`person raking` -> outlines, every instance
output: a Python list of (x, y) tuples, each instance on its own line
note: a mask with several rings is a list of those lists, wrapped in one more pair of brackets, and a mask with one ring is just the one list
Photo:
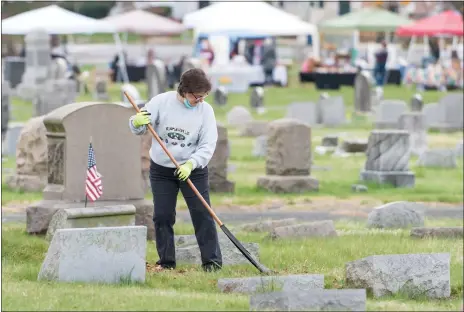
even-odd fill
[(178, 192), (181, 191), (189, 210), (201, 254), (202, 268), (206, 271), (213, 271), (222, 268), (222, 256), (215, 222), (200, 200), (185, 181), (189, 178), (209, 205), (210, 204), (208, 174), (208, 164), (212, 157), (216, 147), (218, 136), (215, 114), (211, 105), (204, 101), (211, 89), (211, 83), (203, 70), (195, 68), (187, 71), (182, 74), (177, 91), (169, 91), (153, 97), (137, 114), (130, 117), (129, 126), (132, 132), (137, 135), (143, 135), (147, 130), (150, 123), (171, 154), (180, 165), (178, 170), (154, 138), (149, 152), (150, 160), (150, 182), (153, 195), (154, 209), (153, 222), (154, 220), (156, 246), (159, 257), (156, 270), (171, 269), (176, 269), (174, 233), (173, 227), (176, 220), (176, 207)]

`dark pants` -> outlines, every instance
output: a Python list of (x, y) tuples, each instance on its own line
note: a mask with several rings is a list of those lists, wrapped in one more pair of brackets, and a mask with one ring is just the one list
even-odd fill
[[(173, 226), (176, 220), (176, 206), (178, 193), (180, 189), (187, 204), (194, 228), (196, 237), (201, 253), (202, 266), (205, 268), (212, 266), (217, 266), (222, 267), (222, 259), (215, 222), (207, 210), (187, 183), (179, 180), (174, 174), (175, 168), (169, 168), (161, 166), (151, 161), (150, 170), (150, 179), (154, 203), (154, 214), (153, 218), (155, 230), (157, 251), (160, 259), (157, 263), (165, 267), (175, 268), (176, 264), (174, 235)], [(194, 169), (189, 178), (193, 183), (208, 204), (210, 204), (208, 178), (208, 167)]]
[(385, 82), (386, 74), (387, 74), (385, 65), (381, 65), (377, 64), (374, 69), (374, 76), (376, 81), (376, 85), (379, 86), (383, 86)]

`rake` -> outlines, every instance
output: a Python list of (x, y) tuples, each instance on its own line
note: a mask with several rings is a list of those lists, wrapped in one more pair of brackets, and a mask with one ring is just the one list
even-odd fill
[[(191, 181), (190, 179), (185, 180), (191, 188), (220, 228), (224, 233), (237, 248), (247, 259), (250, 263), (254, 265), (261, 273), (268, 274), (272, 272), (271, 270), (267, 268), (263, 265), (259, 263), (230, 231), (226, 226), (218, 217)], [(167, 155), (177, 168), (179, 168), (179, 165), (172, 155), (168, 150), (157, 134), (153, 128), (151, 124), (148, 124), (148, 129)], [(124, 94), (127, 98), (135, 110), (139, 113), (140, 111), (139, 107), (135, 103), (129, 94), (124, 90)]]

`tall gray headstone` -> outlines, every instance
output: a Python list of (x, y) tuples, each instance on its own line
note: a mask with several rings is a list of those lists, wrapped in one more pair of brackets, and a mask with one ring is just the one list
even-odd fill
[(425, 118), (425, 122), (427, 129), (433, 126), (444, 123), (445, 121), (445, 117), (444, 110), (440, 109), (441, 108), (438, 103), (429, 103), (431, 104), (424, 105), (423, 111)]
[(54, 110), (64, 105), (74, 103), (77, 97), (77, 92), (75, 83), (73, 80), (65, 79), (58, 80), (50, 80), (45, 82), (42, 87), (41, 92), (37, 94), (36, 98), (33, 100), (35, 111), (33, 116), (40, 116), (45, 115)]
[(401, 115), (399, 119), (399, 129), (408, 131), (410, 135), (410, 141), (411, 153), (418, 156), (427, 149), (427, 136), (425, 120), (425, 115), (420, 112), (406, 112)]
[(418, 112), (422, 111), (423, 105), (423, 100), (421, 94), (417, 93), (411, 99), (410, 106), (411, 104), (411, 111), (416, 112)]
[(17, 94), (26, 100), (30, 101), (34, 99), (37, 93), (39, 93), (41, 86), (48, 78), (52, 61), (51, 58), (51, 51), (49, 35), (45, 30), (38, 29), (29, 33), (25, 36), (26, 50), (26, 69), (21, 83), (18, 87)]
[(376, 118), (375, 125), (377, 129), (397, 129), (399, 119), (402, 114), (407, 111), (407, 105), (404, 101), (396, 100), (383, 100), (377, 109), (376, 114)]
[(322, 92), (324, 93), (321, 93), (318, 100), (316, 104), (317, 116), (317, 124), (322, 124), (323, 122), (322, 110), (321, 106), (324, 105), (325, 101), (325, 100), (329, 99), (330, 95), (326, 92)]
[(146, 73), (147, 93), (148, 99), (151, 99), (157, 95), (164, 92), (165, 90), (164, 86), (163, 86), (161, 74), (158, 67), (154, 64), (148, 64), (146, 68)]
[(464, 103), (464, 96), (461, 91), (458, 93), (451, 93), (447, 95), (440, 99), (439, 106), (441, 106), (445, 112), (445, 128), (456, 130), (462, 130), (464, 121), (463, 122), (464, 116), (463, 118), (464, 110), (463, 111)]
[(318, 114), (317, 105), (312, 102), (294, 102), (287, 107), (287, 111), (286, 118), (296, 119), (310, 126), (316, 125), (318, 122), (317, 118)]
[(371, 88), (370, 77), (368, 72), (362, 71), (356, 75), (354, 89), (355, 87), (355, 97), (354, 101), (355, 111), (360, 112), (370, 112), (372, 104), (371, 101)]
[(345, 109), (344, 101), (342, 96), (338, 96), (336, 97), (331, 97), (320, 101), (320, 107), (322, 118), (322, 122), (324, 126), (337, 126), (345, 124), (346, 120)]

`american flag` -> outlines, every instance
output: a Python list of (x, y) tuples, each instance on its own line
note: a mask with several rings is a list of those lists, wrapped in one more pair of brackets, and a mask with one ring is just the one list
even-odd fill
[(103, 193), (101, 177), (100, 173), (97, 172), (95, 157), (93, 148), (91, 143), (89, 144), (88, 159), (88, 165), (86, 183), (86, 194), (88, 198), (92, 201), (97, 200)]

